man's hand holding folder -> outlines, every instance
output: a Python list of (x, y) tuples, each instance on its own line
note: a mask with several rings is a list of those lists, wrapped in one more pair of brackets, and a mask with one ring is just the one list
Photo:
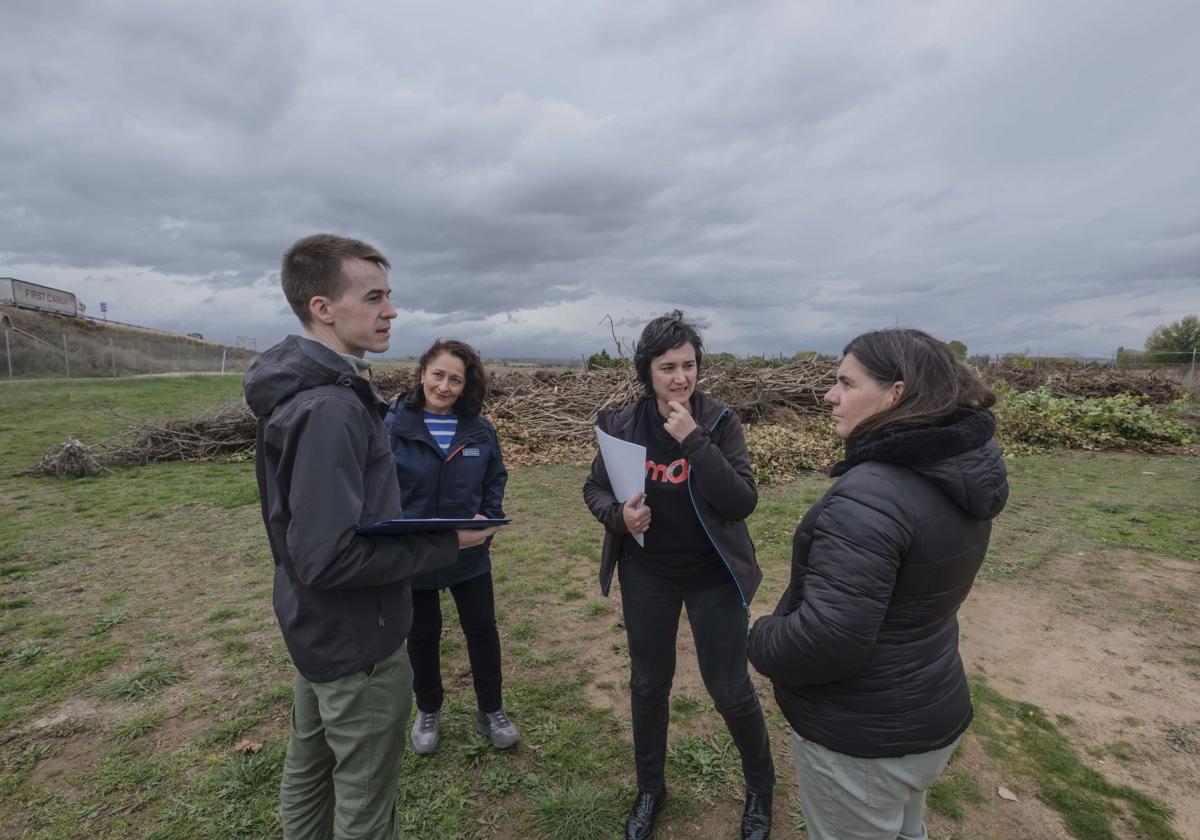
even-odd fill
[[(495, 526), (481, 530), (456, 530), (459, 543), (459, 549), (461, 550), (481, 545), (489, 538), (499, 531), (500, 526)], [(488, 518), (481, 514), (476, 514), (472, 519), (479, 520), (485, 520)]]

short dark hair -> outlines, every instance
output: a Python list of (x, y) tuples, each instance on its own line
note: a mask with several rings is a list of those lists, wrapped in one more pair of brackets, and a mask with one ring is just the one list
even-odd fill
[(862, 334), (845, 346), (843, 355), (853, 354), (877, 383), (885, 388), (898, 381), (904, 381), (903, 391), (897, 402), (887, 409), (861, 421), (849, 434), (848, 444), (892, 424), (921, 425), (944, 416), (961, 407), (984, 409), (996, 404), (996, 396), (971, 368), (967, 367), (947, 345), (926, 333), (915, 329), (885, 329)]
[(651, 320), (643, 329), (635, 348), (634, 361), (638, 381), (642, 384), (646, 395), (653, 395), (653, 389), (650, 372), (652, 361), (672, 349), (688, 343), (692, 345), (695, 351), (697, 368), (701, 365), (703, 343), (701, 335), (695, 325), (685, 320), (681, 310), (676, 309), (669, 313)]
[(303, 325), (308, 326), (313, 318), (308, 306), (313, 296), (323, 296), (335, 300), (344, 292), (346, 284), (342, 271), (343, 260), (347, 258), (369, 260), (386, 270), (390, 268), (388, 260), (374, 247), (361, 241), (330, 234), (317, 234), (300, 239), (290, 247), (282, 258), (281, 283), (286, 299)]
[(478, 352), (472, 347), (464, 342), (451, 339), (438, 339), (422, 354), (418, 362), (417, 375), (418, 381), (407, 397), (407, 403), (416, 408), (423, 408), (425, 404), (424, 390), (420, 383), (420, 377), (431, 362), (443, 353), (448, 353), (463, 361), (465, 372), (464, 389), (455, 404), (455, 413), (467, 417), (474, 417), (480, 415), (487, 391), (486, 373)]

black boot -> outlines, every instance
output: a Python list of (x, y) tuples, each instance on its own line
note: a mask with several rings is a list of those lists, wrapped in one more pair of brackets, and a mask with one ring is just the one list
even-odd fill
[(747, 790), (744, 812), (741, 825), (741, 834), (742, 840), (765, 840), (769, 839), (772, 822), (772, 790), (768, 789), (764, 792), (758, 793)]
[(654, 793), (639, 791), (626, 824), (625, 835), (626, 840), (647, 840), (652, 837), (656, 818), (666, 798), (666, 791), (665, 787)]

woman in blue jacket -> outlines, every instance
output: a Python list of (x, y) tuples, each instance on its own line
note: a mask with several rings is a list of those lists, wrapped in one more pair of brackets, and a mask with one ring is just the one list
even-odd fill
[[(439, 339), (419, 358), (419, 382), (410, 394), (396, 398), (386, 418), (406, 517), (500, 518), (507, 475), (494, 426), (479, 414), (486, 394), (486, 375), (478, 353), (464, 342)], [(461, 551), (455, 565), (413, 579), (413, 622), (408, 641), (417, 707), (411, 734), (413, 750), (419, 754), (432, 753), (438, 745), (440, 711), (444, 695), (440, 672), (440, 641), (442, 625), (440, 590), (450, 589), (467, 644), (477, 702), (477, 731), (498, 748), (512, 747), (519, 739), (519, 732), (502, 708), (500, 644), (496, 624), (488, 539), (483, 545)]]

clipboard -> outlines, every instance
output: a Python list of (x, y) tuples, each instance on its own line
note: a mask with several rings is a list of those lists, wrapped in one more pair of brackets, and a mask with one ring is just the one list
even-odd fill
[(419, 518), (411, 519), (393, 519), (358, 527), (357, 534), (365, 536), (397, 536), (420, 533), (426, 533), (450, 530), (480, 530), (492, 527), (510, 524), (512, 519)]

